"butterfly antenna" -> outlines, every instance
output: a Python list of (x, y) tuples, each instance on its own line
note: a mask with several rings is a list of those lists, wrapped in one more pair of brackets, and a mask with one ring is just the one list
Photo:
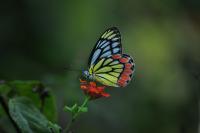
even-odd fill
[(73, 71), (80, 72), (82, 70), (79, 69), (67, 67), (65, 67), (64, 70), (69, 71)]

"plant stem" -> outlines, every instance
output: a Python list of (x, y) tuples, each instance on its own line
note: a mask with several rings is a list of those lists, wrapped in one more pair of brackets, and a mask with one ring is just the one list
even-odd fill
[(63, 133), (68, 133), (73, 122), (74, 122), (72, 118), (67, 125), (67, 126), (63, 131)]
[(84, 108), (86, 106), (90, 98), (91, 97), (87, 96), (84, 101), (83, 103), (75, 114), (73, 115), (72, 120), (72, 121), (76, 121), (75, 120), (80, 113), (83, 107)]
[(8, 117), (15, 129), (17, 133), (21, 133), (20, 129), (19, 128), (15, 122), (12, 118), (9, 112), (9, 110), (6, 102), (3, 96), (0, 95), (0, 102), (4, 110)]
[(76, 119), (79, 115), (80, 114), (82, 109), (85, 107), (86, 107), (87, 104), (90, 99), (90, 98), (91, 97), (87, 96), (84, 101), (83, 103), (79, 108), (76, 113), (73, 114), (71, 119), (67, 126), (63, 131), (63, 133), (68, 133), (70, 130), (71, 126)]

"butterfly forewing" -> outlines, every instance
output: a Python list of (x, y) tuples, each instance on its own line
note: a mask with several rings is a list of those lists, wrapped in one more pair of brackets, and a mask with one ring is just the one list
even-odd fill
[(101, 36), (97, 42), (94, 48), (93, 49), (89, 59), (88, 65), (91, 66), (95, 64), (100, 60), (103, 58), (112, 56), (114, 54), (120, 54), (122, 53), (121, 42), (121, 38), (119, 30), (115, 27), (108, 29), (101, 35)]

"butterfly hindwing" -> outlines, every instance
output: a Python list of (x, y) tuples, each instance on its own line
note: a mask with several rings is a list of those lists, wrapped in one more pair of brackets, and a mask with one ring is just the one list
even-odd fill
[(117, 84), (121, 87), (125, 87), (131, 80), (133, 76), (133, 74), (135, 70), (135, 63), (132, 57), (126, 54), (121, 55), (117, 54), (119, 55), (113, 55), (112, 58), (115, 59), (119, 60), (120, 63), (124, 65), (123, 71), (120, 74), (120, 78), (119, 76)]
[(124, 87), (128, 84), (132, 77), (132, 75), (134, 71), (134, 67), (135, 65), (132, 58), (128, 55), (124, 54), (123, 55), (119, 54), (115, 54), (110, 57), (100, 59), (92, 68), (92, 72), (95, 76), (95, 79), (100, 82), (104, 84), (104, 85), (118, 87)]
[(112, 27), (112, 28), (107, 29), (101, 36), (97, 42), (94, 48), (93, 49), (89, 59), (88, 65), (90, 66), (95, 64), (100, 60), (103, 58), (112, 56), (114, 54), (120, 54), (122, 53), (121, 42), (121, 36), (119, 31), (116, 27)]

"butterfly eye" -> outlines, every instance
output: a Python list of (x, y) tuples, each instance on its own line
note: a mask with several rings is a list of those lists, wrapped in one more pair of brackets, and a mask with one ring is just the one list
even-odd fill
[(83, 76), (88, 77), (89, 76), (89, 72), (87, 71), (83, 71)]

